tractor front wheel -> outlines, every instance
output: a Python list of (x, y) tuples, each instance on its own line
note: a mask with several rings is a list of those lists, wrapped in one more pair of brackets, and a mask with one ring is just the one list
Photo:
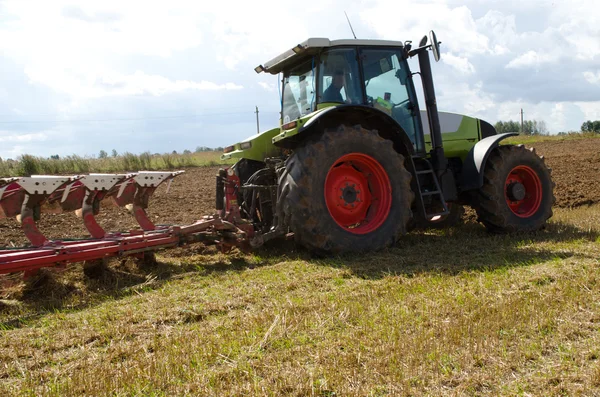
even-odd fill
[(555, 201), (553, 193), (554, 184), (551, 178), (550, 171), (542, 159), (537, 155), (533, 149), (527, 149), (521, 145), (517, 146), (507, 145), (496, 148), (491, 154), (486, 164), (484, 172), (484, 184), (475, 196), (473, 204), (477, 212), (479, 219), (489, 231), (498, 232), (534, 231), (543, 227), (552, 215), (552, 207)]
[(285, 222), (294, 233), (296, 241), (311, 250), (322, 253), (361, 252), (380, 249), (394, 244), (400, 236), (406, 232), (407, 225), (412, 217), (411, 206), (414, 196), (410, 185), (411, 175), (404, 166), (404, 157), (395, 151), (392, 142), (379, 136), (377, 132), (360, 127), (341, 126), (333, 130), (327, 130), (298, 147), (286, 162), (286, 168), (279, 180), (279, 206)]

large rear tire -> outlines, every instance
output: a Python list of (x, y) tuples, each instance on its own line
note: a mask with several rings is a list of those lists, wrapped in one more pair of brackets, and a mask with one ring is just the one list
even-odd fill
[(381, 137), (376, 132), (360, 127), (341, 126), (337, 129), (329, 130), (299, 146), (286, 162), (286, 168), (279, 180), (279, 203), (285, 222), (294, 233), (296, 241), (310, 250), (320, 253), (361, 252), (382, 249), (395, 243), (401, 235), (406, 233), (407, 226), (412, 217), (411, 204), (415, 197), (410, 185), (411, 175), (404, 166), (404, 157), (395, 151), (392, 142)]
[(484, 184), (475, 196), (472, 204), (475, 208), (480, 222), (484, 224), (487, 229), (493, 232), (509, 232), (532, 231), (538, 230), (543, 227), (552, 215), (552, 207), (555, 201), (553, 193), (554, 183), (551, 178), (550, 171), (542, 159), (537, 155), (533, 149), (527, 149), (523, 146), (502, 145), (495, 149), (491, 154), (486, 164), (484, 172)]

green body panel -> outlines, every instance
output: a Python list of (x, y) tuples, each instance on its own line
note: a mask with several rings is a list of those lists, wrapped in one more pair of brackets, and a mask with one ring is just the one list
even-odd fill
[[(470, 150), (480, 139), (479, 119), (467, 116), (451, 113), (439, 112), (444, 151), (446, 157), (450, 158), (457, 157), (464, 160)], [(425, 131), (426, 130), (425, 141), (427, 153), (431, 150), (431, 137), (428, 131), (427, 119), (426, 114), (422, 111), (422, 120)]]
[[(272, 141), (273, 137), (280, 133), (281, 129), (278, 127), (260, 133), (250, 137), (241, 142), (234, 145), (234, 151), (221, 155), (221, 160), (226, 160), (234, 158), (240, 159), (244, 158), (259, 161), (264, 161), (265, 158), (279, 155), (281, 153), (281, 149), (273, 145)], [(251, 147), (246, 149), (242, 149), (240, 144), (251, 143)]]
[[(318, 110), (315, 111), (295, 120), (297, 124), (294, 128), (289, 129), (285, 130), (282, 129), (279, 134), (273, 137), (272, 143), (276, 145), (279, 142), (293, 136), (298, 134), (301, 127), (309, 120), (314, 116), (324, 111), (325, 109), (336, 106), (340, 104), (321, 104)], [(326, 107), (325, 105), (330, 105)]]

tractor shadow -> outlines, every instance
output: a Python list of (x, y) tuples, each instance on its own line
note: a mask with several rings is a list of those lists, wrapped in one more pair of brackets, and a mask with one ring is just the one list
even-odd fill
[(393, 248), (378, 253), (351, 256), (347, 255), (321, 260), (322, 265), (348, 268), (358, 277), (369, 279), (378, 279), (392, 275), (414, 276), (425, 273), (433, 273), (455, 275), (465, 272), (483, 272), (531, 265), (551, 261), (560, 261), (573, 257), (585, 259), (596, 259), (596, 255), (589, 255), (574, 246), (582, 242), (598, 242), (599, 233), (593, 230), (584, 230), (569, 224), (557, 222), (550, 223), (544, 230), (532, 233), (522, 233), (503, 235), (489, 233), (479, 223), (469, 222), (446, 230), (425, 230), (413, 232), (403, 237)]
[(34, 279), (22, 283), (22, 288), (10, 298), (18, 305), (6, 305), (0, 300), (0, 330), (24, 327), (50, 312), (59, 310), (78, 311), (98, 304), (109, 299), (117, 300), (133, 295), (159, 289), (166, 283), (176, 279), (190, 276), (194, 277), (243, 271), (290, 261), (303, 261), (329, 267), (347, 269), (356, 277), (375, 280), (394, 275), (414, 276), (425, 273), (456, 275), (465, 272), (483, 272), (498, 269), (529, 266), (548, 261), (560, 261), (572, 257), (597, 259), (574, 246), (582, 243), (599, 241), (600, 234), (593, 230), (585, 230), (567, 223), (553, 222), (540, 232), (506, 235), (495, 235), (488, 232), (479, 223), (467, 222), (456, 227), (444, 230), (426, 230), (414, 231), (403, 237), (394, 247), (380, 252), (329, 257), (319, 257), (298, 246), (292, 241), (274, 241), (250, 254), (242, 254), (238, 250), (229, 255), (219, 253), (214, 247), (194, 246), (174, 250), (164, 254), (168, 260), (157, 260), (153, 255), (143, 259), (116, 259), (106, 263), (84, 268), (79, 264), (69, 266), (66, 271), (60, 272), (44, 268)]

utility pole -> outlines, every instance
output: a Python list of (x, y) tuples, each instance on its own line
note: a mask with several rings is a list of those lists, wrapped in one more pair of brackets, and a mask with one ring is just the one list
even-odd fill
[(523, 115), (523, 111), (522, 107), (520, 112), (521, 118), (521, 129), (520, 133), (523, 134), (524, 134), (524, 126)]
[(259, 111), (258, 106), (255, 106), (256, 119), (257, 127), (257, 134), (261, 133), (260, 132), (259, 123)]

